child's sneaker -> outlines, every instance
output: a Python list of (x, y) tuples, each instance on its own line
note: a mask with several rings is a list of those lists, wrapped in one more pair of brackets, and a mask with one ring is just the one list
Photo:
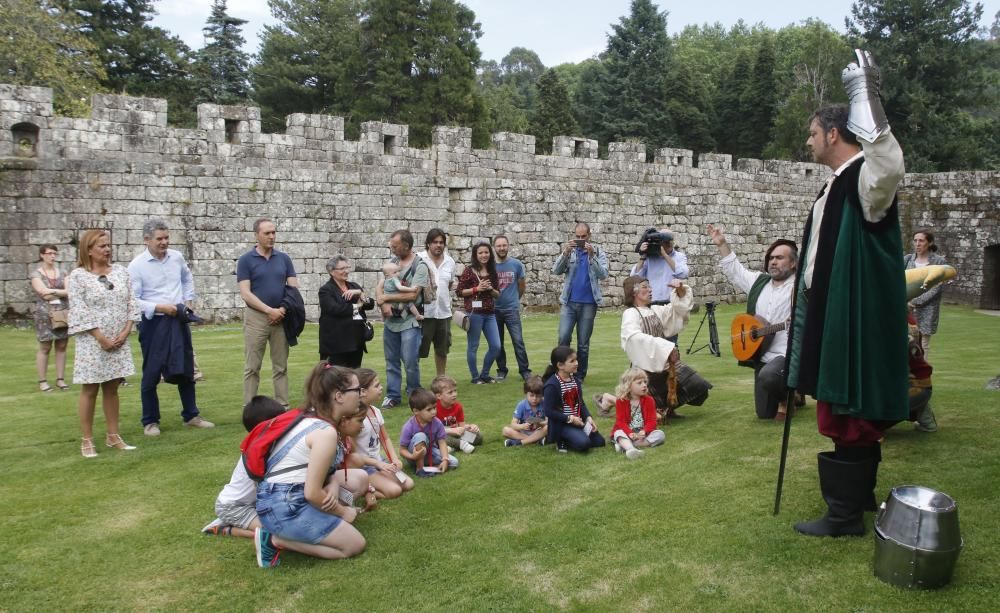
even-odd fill
[(640, 459), (643, 455), (643, 453), (640, 449), (633, 448), (626, 451), (625, 454), (628, 459), (633, 460)]
[(614, 445), (614, 450), (616, 453), (620, 453), (623, 451), (621, 446), (619, 443), (615, 442)]
[(273, 568), (280, 565), (280, 551), (273, 543), (270, 533), (262, 528), (255, 528), (254, 538), (257, 561), (258, 565), (262, 568)]
[(557, 452), (560, 453), (568, 453), (568, 449), (565, 443), (560, 441), (557, 445)]
[(519, 446), (522, 445), (522, 441), (517, 439), (506, 439), (504, 442), (504, 446), (507, 447)]
[(206, 535), (225, 536), (231, 535), (232, 530), (232, 526), (226, 525), (219, 519), (217, 518), (201, 529), (201, 532)]
[(471, 454), (475, 451), (475, 447), (470, 443), (464, 440), (460, 440), (459, 445), (461, 451), (467, 454)]

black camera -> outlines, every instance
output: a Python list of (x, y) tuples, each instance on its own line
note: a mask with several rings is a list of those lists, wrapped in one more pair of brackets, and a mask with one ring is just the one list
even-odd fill
[[(662, 232), (654, 228), (648, 228), (642, 235), (635, 248), (635, 252), (640, 253), (644, 253), (648, 257), (661, 257), (661, 247), (665, 244), (672, 243), (674, 236), (669, 232)], [(645, 252), (640, 249), (643, 242), (647, 243), (647, 248)]]

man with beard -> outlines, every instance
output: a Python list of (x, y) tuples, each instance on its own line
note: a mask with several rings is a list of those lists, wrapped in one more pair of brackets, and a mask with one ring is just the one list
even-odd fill
[[(797, 246), (793, 241), (780, 239), (771, 244), (764, 256), (765, 273), (750, 271), (740, 263), (728, 243), (722, 230), (709, 224), (708, 235), (718, 248), (721, 257), (720, 267), (733, 286), (748, 295), (747, 313), (756, 316), (770, 324), (780, 324), (788, 321), (791, 314), (791, 303), (798, 260)], [(763, 347), (752, 361), (740, 364), (753, 367), (755, 372), (755, 407), (758, 418), (784, 421), (787, 411), (786, 402), (787, 392), (784, 373), (787, 338), (787, 329), (780, 329), (770, 340), (770, 344)]]

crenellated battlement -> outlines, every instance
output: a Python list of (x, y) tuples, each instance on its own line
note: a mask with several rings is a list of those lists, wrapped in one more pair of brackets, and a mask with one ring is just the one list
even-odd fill
[[(26, 278), (41, 242), (60, 244), (65, 267), (75, 257), (75, 240), (81, 228), (104, 227), (112, 231), (116, 262), (128, 262), (142, 247), (141, 224), (151, 216), (165, 217), (172, 227), (172, 241), (187, 254), (197, 278), (200, 310), (223, 320), (239, 316), (241, 306), (234, 275), (236, 258), (253, 244), (252, 220), (266, 215), (278, 222), (279, 246), (294, 258), (311, 317), (317, 314), (316, 290), (325, 280), (325, 262), (337, 252), (354, 259), (357, 279), (366, 288), (375, 287), (389, 232), (408, 226), (419, 240), (430, 227), (441, 226), (450, 233), (449, 250), (461, 262), (475, 240), (505, 232), (529, 270), (527, 305), (547, 308), (555, 304), (563, 278), (550, 274), (552, 261), (577, 220), (590, 223), (596, 242), (609, 251), (612, 273), (604, 291), (611, 306), (621, 304), (620, 284), (636, 261), (632, 248), (642, 229), (669, 225), (688, 254), (698, 299), (739, 299), (717, 269), (717, 252), (703, 234), (706, 223), (722, 223), (742, 260), (754, 264), (775, 238), (798, 238), (810, 204), (829, 171), (821, 165), (733, 157), (671, 148), (656, 149), (649, 163), (644, 143), (609, 142), (605, 159), (599, 156), (599, 141), (570, 135), (553, 137), (552, 155), (537, 154), (535, 136), (503, 132), (491, 135), (491, 148), (474, 149), (470, 127), (435, 126), (428, 149), (410, 147), (408, 126), (376, 121), (362, 123), (358, 140), (346, 140), (344, 117), (298, 113), (287, 116), (285, 133), (261, 133), (260, 108), (199, 104), (197, 129), (169, 127), (165, 100), (104, 94), (94, 95), (90, 119), (53, 116), (51, 89), (0, 85), (0, 287), (7, 317), (28, 314), (33, 300)], [(909, 176), (900, 197), (913, 209), (903, 212), (907, 223), (936, 221), (956, 234), (964, 261), (974, 263), (980, 243), (997, 244), (997, 172)], [(992, 198), (992, 210), (978, 208)], [(973, 296), (974, 284), (961, 290)]]

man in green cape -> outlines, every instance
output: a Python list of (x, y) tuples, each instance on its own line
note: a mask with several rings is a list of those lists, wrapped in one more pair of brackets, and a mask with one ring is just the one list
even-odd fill
[(828, 509), (823, 518), (794, 525), (798, 532), (813, 536), (843, 536), (864, 534), (863, 512), (875, 510), (874, 490), (880, 457), (882, 431), (908, 416), (906, 301), (896, 189), (904, 174), (902, 150), (890, 131), (878, 94), (878, 70), (867, 51), (857, 50), (858, 62), (845, 68), (843, 78), (851, 104), (820, 108), (810, 120), (808, 145), (816, 161), (834, 170), (814, 203), (803, 237), (788, 373), (789, 386), (817, 399), (817, 420), (820, 433), (834, 440), (835, 450), (818, 454), (820, 487)]

